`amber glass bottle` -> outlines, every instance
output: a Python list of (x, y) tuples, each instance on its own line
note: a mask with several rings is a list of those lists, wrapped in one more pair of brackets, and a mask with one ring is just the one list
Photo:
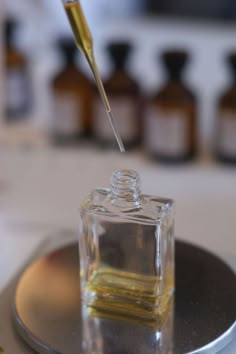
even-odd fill
[(53, 99), (53, 108), (51, 130), (51, 135), (54, 143), (61, 145), (73, 144), (79, 142), (81, 138), (86, 137), (90, 134), (92, 109), (92, 102), (94, 89), (88, 78), (84, 75), (82, 71), (78, 69), (76, 64), (78, 51), (72, 39), (70, 38), (61, 38), (58, 42), (59, 49), (64, 59), (64, 65), (62, 70), (57, 74), (52, 83)]
[[(142, 113), (142, 106), (139, 86), (133, 78), (132, 79), (126, 70), (126, 64), (132, 48), (130, 44), (126, 42), (116, 42), (108, 45), (107, 50), (110, 58), (113, 65), (113, 69), (109, 77), (104, 83), (104, 87), (108, 95), (112, 111), (116, 120), (116, 125), (126, 148), (131, 148), (136, 146), (140, 142)], [(101, 100), (97, 94), (94, 107), (93, 120), (93, 132), (95, 137), (100, 144), (107, 147), (116, 147), (114, 136)]]
[(28, 66), (28, 62), (26, 57), (19, 49), (15, 47), (15, 32), (17, 27), (17, 23), (13, 19), (8, 19), (4, 25), (5, 49), (5, 113), (7, 121), (17, 121), (21, 118), (25, 118), (25, 116), (29, 111), (32, 105), (31, 84), (31, 80), (29, 71)]
[(186, 51), (165, 51), (162, 56), (162, 60), (167, 76), (167, 80), (163, 87), (148, 101), (145, 120), (145, 145), (149, 153), (160, 161), (170, 163), (176, 163), (191, 160), (194, 156), (196, 152), (196, 101), (194, 95), (191, 91), (185, 84), (182, 79), (182, 73), (188, 58)]
[(230, 85), (225, 92), (219, 99), (217, 118), (218, 118), (215, 144), (216, 148), (216, 154), (219, 160), (223, 162), (228, 163), (236, 164), (236, 52), (228, 55), (227, 62), (231, 70), (232, 74), (232, 81)]

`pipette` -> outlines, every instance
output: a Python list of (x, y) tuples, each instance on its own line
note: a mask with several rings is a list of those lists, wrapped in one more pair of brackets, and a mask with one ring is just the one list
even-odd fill
[(81, 5), (78, 0), (62, 0), (69, 21), (72, 29), (77, 47), (82, 50), (92, 71), (94, 77), (97, 85), (98, 90), (103, 102), (113, 131), (121, 152), (126, 152), (121, 138), (116, 126), (115, 122), (107, 96), (98, 70), (94, 54), (93, 47), (93, 39), (83, 12)]

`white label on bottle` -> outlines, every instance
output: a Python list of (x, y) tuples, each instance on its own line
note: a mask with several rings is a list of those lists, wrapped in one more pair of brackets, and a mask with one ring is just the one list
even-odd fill
[(54, 134), (60, 134), (58, 135), (68, 136), (78, 134), (82, 132), (83, 126), (82, 122), (80, 118), (81, 117), (80, 110), (81, 112), (79, 99), (73, 94), (56, 94), (54, 98), (54, 108), (52, 124), (52, 129)]
[(179, 110), (169, 110), (169, 111), (153, 108), (155, 107), (150, 107), (147, 112), (146, 118), (145, 137), (145, 141), (146, 145), (151, 152), (166, 155), (177, 156), (185, 154), (188, 152), (187, 140), (186, 136), (187, 132), (185, 113)]
[(27, 80), (26, 76), (26, 72), (20, 68), (13, 68), (7, 70), (6, 79), (6, 100), (7, 108), (11, 110), (18, 110), (22, 108), (29, 98), (28, 95), (29, 93), (26, 80)]
[(236, 156), (236, 112), (224, 111), (222, 111), (220, 120), (219, 125), (219, 149), (222, 154), (230, 156)]
[[(139, 133), (139, 119), (137, 115), (137, 106), (138, 102), (133, 99), (125, 97), (120, 97), (114, 98), (113, 96), (110, 100), (111, 109), (113, 113), (116, 125), (119, 133), (122, 139), (126, 142), (130, 141), (137, 138)], [(105, 140), (112, 140), (114, 136), (112, 129), (103, 104), (99, 98), (95, 103), (94, 116), (94, 122), (93, 126), (94, 132), (96, 136)]]

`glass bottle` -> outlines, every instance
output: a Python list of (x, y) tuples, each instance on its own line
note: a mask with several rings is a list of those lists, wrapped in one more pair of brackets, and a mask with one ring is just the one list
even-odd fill
[(225, 163), (229, 163), (236, 164), (236, 52), (234, 53), (230, 53), (227, 57), (227, 63), (231, 70), (232, 74), (232, 82), (224, 93), (219, 99), (217, 117), (217, 127), (216, 131), (215, 142), (216, 154), (219, 160)]
[(113, 173), (110, 188), (96, 188), (81, 205), (80, 212), (80, 231), (79, 240), (81, 271), (81, 285), (82, 301), (90, 309), (90, 314), (114, 316), (135, 319), (140, 321), (154, 323), (159, 320), (165, 312), (174, 290), (174, 204), (172, 200), (141, 194), (139, 175), (135, 171), (125, 170), (120, 170)]
[(17, 23), (12, 19), (8, 18), (4, 24), (5, 52), (5, 111), (7, 120), (12, 121), (16, 121), (21, 118), (25, 118), (25, 115), (29, 112), (32, 105), (31, 84), (31, 80), (29, 71), (28, 62), (26, 57), (19, 49), (15, 47), (15, 32), (17, 27)]
[[(116, 42), (108, 45), (107, 50), (112, 63), (113, 63), (113, 70), (108, 78), (104, 83), (105, 92), (107, 92), (112, 110), (116, 119), (116, 124), (122, 140), (126, 148), (136, 147), (140, 143), (141, 131), (142, 109), (140, 91), (138, 84), (133, 78), (131, 78), (126, 69), (126, 65), (132, 48), (128, 42)], [(115, 146), (112, 130), (108, 123), (100, 98), (97, 96), (94, 109), (93, 130), (94, 135), (101, 145), (111, 147)]]
[(53, 110), (51, 126), (51, 136), (54, 143), (64, 145), (77, 143), (80, 139), (80, 138), (89, 136), (91, 127), (91, 117), (92, 113), (91, 109), (94, 89), (88, 78), (77, 68), (77, 56), (78, 52), (72, 37), (63, 37), (58, 42), (58, 47), (64, 59), (64, 66), (60, 72), (55, 77), (52, 82), (53, 100)]
[(191, 160), (194, 156), (196, 152), (196, 101), (194, 95), (191, 91), (185, 84), (182, 79), (182, 73), (188, 58), (186, 51), (165, 51), (162, 56), (162, 60), (167, 73), (167, 81), (161, 89), (151, 98), (147, 104), (147, 108), (145, 120), (145, 145), (149, 154), (160, 161), (170, 163), (176, 163)]

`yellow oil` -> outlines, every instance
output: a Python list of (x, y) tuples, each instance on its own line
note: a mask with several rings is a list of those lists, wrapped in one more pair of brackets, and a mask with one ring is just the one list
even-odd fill
[(93, 51), (93, 40), (85, 18), (83, 12), (82, 8), (78, 0), (72, 1), (67, 2), (64, 4), (65, 10), (73, 32), (77, 46), (82, 50), (88, 62), (94, 76), (97, 86), (99, 92), (107, 113), (109, 120), (118, 144), (121, 152), (125, 151), (123, 143), (115, 125), (115, 122), (108, 99), (99, 73)]
[(106, 316), (113, 318), (124, 317), (137, 320), (140, 322), (160, 323), (163, 316), (166, 313), (171, 296), (171, 290), (173, 287), (173, 279), (170, 275), (166, 284), (166, 288), (162, 290), (160, 296), (159, 294), (161, 283), (160, 278), (153, 276), (147, 276), (121, 271), (111, 268), (101, 267), (93, 273), (87, 285), (86, 289), (89, 294), (92, 294), (88, 303), (90, 315), (101, 315), (101, 313), (106, 314)]

